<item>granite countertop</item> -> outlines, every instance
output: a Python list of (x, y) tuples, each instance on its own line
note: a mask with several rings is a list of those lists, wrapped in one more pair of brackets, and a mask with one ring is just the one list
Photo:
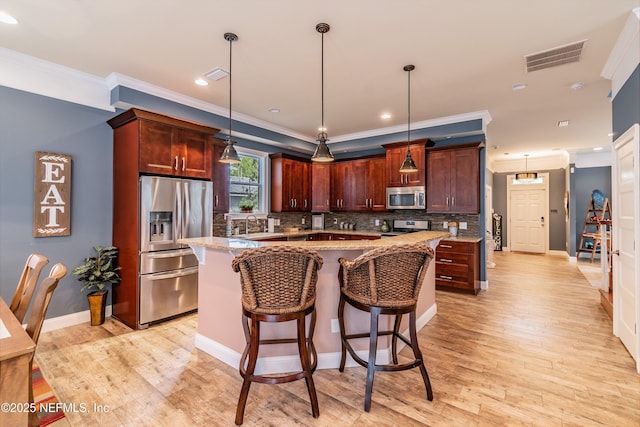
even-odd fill
[(242, 235), (230, 238), (210, 237), (179, 239), (178, 242), (192, 246), (223, 250), (240, 250), (244, 249), (278, 245), (303, 247), (312, 250), (368, 250), (378, 247), (397, 244), (408, 244), (443, 239), (449, 236), (448, 231), (424, 231), (373, 240), (337, 240), (315, 241), (256, 241), (255, 239), (286, 237), (296, 237), (320, 232), (340, 234), (339, 233), (352, 235), (356, 234), (377, 236), (381, 233), (371, 232), (361, 232), (350, 230), (303, 230), (292, 233), (250, 233), (251, 240)]
[(472, 243), (474, 243), (482, 241), (482, 238), (478, 237), (463, 237), (457, 236), (459, 237), (447, 237), (443, 238), (443, 240), (454, 241)]

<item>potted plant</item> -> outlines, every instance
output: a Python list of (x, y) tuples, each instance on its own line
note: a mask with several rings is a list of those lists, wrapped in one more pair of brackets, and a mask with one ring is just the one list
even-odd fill
[(120, 269), (117, 265), (118, 248), (112, 246), (104, 247), (96, 245), (93, 249), (97, 255), (84, 258), (83, 264), (79, 265), (71, 272), (82, 285), (80, 291), (87, 289), (92, 292), (87, 294), (91, 315), (91, 325), (94, 326), (104, 324), (105, 316), (106, 298), (108, 291), (104, 288), (107, 283), (115, 284), (119, 283), (121, 279), (118, 273)]
[(254, 202), (250, 199), (246, 197), (244, 197), (244, 198), (240, 200), (239, 205), (241, 212), (252, 212), (254, 206)]

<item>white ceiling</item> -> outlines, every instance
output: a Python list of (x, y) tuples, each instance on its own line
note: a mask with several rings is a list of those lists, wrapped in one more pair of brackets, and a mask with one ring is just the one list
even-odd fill
[[(229, 68), (229, 45), (222, 34), (233, 31), (240, 39), (233, 44), (233, 111), (274, 125), (314, 142), (321, 117), (321, 36), (315, 29), (316, 23), (327, 22), (332, 28), (325, 36), (325, 123), (331, 141), (346, 135), (407, 124), (407, 75), (402, 66), (413, 63), (417, 68), (411, 73), (411, 121), (416, 122), (487, 110), (492, 119), (487, 128), (487, 153), (491, 161), (543, 156), (591, 151), (595, 147), (609, 148), (611, 127), (610, 82), (600, 74), (631, 10), (639, 5), (638, 0), (544, 0), (522, 1), (494, 0), (325, 0), (321, 1), (279, 0), (208, 1), (140, 0), (80, 1), (2, 0), (0, 8), (20, 21), (16, 27), (0, 23), (0, 46), (103, 78), (117, 73), (222, 107), (228, 107), (228, 79), (213, 81), (206, 87), (196, 86), (193, 80), (216, 67)], [(587, 39), (580, 62), (529, 73), (525, 69), (525, 55)], [(584, 82), (585, 88), (576, 91), (569, 87), (575, 82)], [(527, 84), (525, 90), (512, 91), (514, 84)], [(570, 120), (569, 127), (557, 127), (559, 120)], [(382, 112), (391, 112), (391, 119), (381, 120)], [(281, 109), (278, 114), (267, 111), (273, 107)], [(339, 142), (330, 146), (339, 152)]]

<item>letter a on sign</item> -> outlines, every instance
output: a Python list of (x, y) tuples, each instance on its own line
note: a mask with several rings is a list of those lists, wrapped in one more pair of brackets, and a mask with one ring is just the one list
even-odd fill
[(71, 185), (71, 155), (43, 152), (35, 152), (34, 184), (34, 237), (42, 237), (65, 236), (70, 235)]

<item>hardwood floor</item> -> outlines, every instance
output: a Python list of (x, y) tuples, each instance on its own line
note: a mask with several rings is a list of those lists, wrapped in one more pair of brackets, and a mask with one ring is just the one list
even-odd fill
[[(438, 314), (418, 334), (435, 394), (433, 402), (427, 401), (419, 372), (378, 373), (375, 378), (371, 413), (363, 412), (365, 369), (319, 370), (314, 374), (320, 407), (320, 418), (312, 419), (304, 381), (281, 385), (252, 384), (245, 414), (244, 426), (453, 426), (526, 425), (537, 426), (637, 426), (640, 419), (640, 375), (636, 374), (634, 362), (618, 339), (613, 336), (611, 321), (600, 305), (599, 293), (565, 257), (496, 252), (493, 259), (497, 266), (489, 271), (490, 290), (476, 296), (436, 292)], [(66, 411), (70, 426), (233, 426), (241, 379), (237, 370), (194, 348), (194, 334), (198, 315), (191, 315), (135, 333), (111, 318), (101, 327), (90, 327), (88, 323), (41, 335), (36, 357), (46, 377), (62, 404), (87, 405), (88, 411)], [(109, 412), (93, 412), (94, 403), (107, 408)]]

